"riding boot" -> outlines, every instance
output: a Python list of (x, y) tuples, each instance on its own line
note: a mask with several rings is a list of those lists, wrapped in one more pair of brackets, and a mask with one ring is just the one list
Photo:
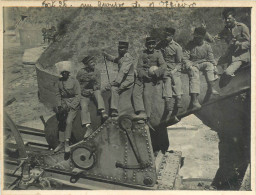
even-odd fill
[(181, 98), (182, 97), (178, 96), (176, 98), (176, 104), (178, 108), (182, 108), (183, 107), (182, 104)]
[(196, 93), (191, 93), (192, 103), (192, 107), (193, 105), (192, 109), (194, 110), (195, 109), (196, 110), (201, 108), (201, 106), (198, 100), (198, 96), (197, 98), (198, 94)]
[(86, 134), (85, 132), (84, 139), (85, 139), (89, 137), (92, 132), (93, 134), (93, 131), (91, 125), (89, 125), (91, 124), (87, 125), (86, 130)]
[(214, 81), (209, 81), (209, 89), (211, 93), (211, 94), (215, 95), (219, 95), (219, 94), (214, 88)]
[(173, 98), (166, 98), (165, 100), (167, 111), (168, 109), (168, 113), (166, 118), (167, 120), (171, 119), (172, 115), (171, 117), (174, 105), (174, 101)]
[(58, 146), (54, 149), (54, 153), (56, 153), (60, 151), (64, 146), (64, 142), (60, 142)]
[(65, 153), (69, 153), (70, 151), (70, 149), (69, 140), (66, 140), (65, 143), (65, 150), (64, 148), (65, 152)]

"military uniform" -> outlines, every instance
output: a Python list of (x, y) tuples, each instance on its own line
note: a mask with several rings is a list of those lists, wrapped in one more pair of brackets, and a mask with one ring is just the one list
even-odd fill
[[(173, 95), (180, 96), (181, 96), (182, 92), (182, 84), (180, 76), (181, 76), (181, 63), (183, 55), (181, 46), (176, 42), (173, 39), (170, 43), (166, 43), (166, 45), (165, 46), (161, 48), (162, 53), (167, 66), (167, 68), (165, 74), (165, 80), (164, 84), (165, 84), (163, 97), (171, 98)], [(174, 71), (174, 73), (171, 72)], [(175, 69), (176, 71), (173, 70)]]
[(66, 121), (66, 128), (64, 132), (59, 131), (59, 138), (60, 142), (64, 142), (65, 140), (70, 139), (71, 135), (72, 127), (72, 123), (77, 114), (78, 109), (79, 111), (80, 99), (81, 95), (80, 97), (81, 92), (79, 82), (74, 78), (70, 77), (65, 81), (64, 82), (61, 78), (58, 82), (58, 89), (56, 94), (57, 100), (57, 107), (61, 106), (65, 109), (68, 110), (68, 115)]
[(143, 87), (144, 89), (143, 83), (146, 82), (151, 82), (152, 78), (150, 77), (149, 72), (150, 67), (156, 66), (160, 68), (154, 71), (157, 78), (163, 77), (164, 73), (166, 69), (166, 65), (161, 52), (158, 50), (153, 50), (153, 52), (149, 52), (148, 50), (144, 50), (139, 57), (138, 61), (137, 70), (138, 75), (136, 79), (134, 88), (133, 92), (133, 96), (134, 106), (135, 112), (141, 111), (145, 111), (145, 109), (143, 99)]
[(187, 45), (184, 57), (185, 66), (188, 70), (189, 71), (190, 83), (190, 93), (194, 93), (199, 94), (200, 92), (200, 74), (199, 70), (204, 70), (206, 73), (206, 77), (209, 83), (215, 80), (214, 73), (214, 66), (216, 66), (216, 62), (214, 58), (213, 52), (211, 47), (208, 43), (204, 41), (202, 45), (197, 45), (194, 41), (190, 41)]
[(89, 110), (89, 105), (91, 98), (95, 98), (97, 103), (98, 109), (100, 111), (105, 109), (104, 101), (103, 100), (100, 89), (101, 83), (101, 75), (100, 71), (96, 69), (93, 71), (91, 71), (86, 68), (82, 68), (78, 73), (76, 78), (79, 82), (81, 86), (81, 103), (80, 101), (81, 107), (81, 115), (82, 125), (91, 123), (91, 120)]
[[(235, 24), (233, 28), (228, 28), (227, 26), (219, 33), (217, 38), (224, 39), (229, 45), (227, 53), (227, 57), (229, 58), (229, 64), (230, 64), (226, 70), (225, 71), (227, 75), (233, 75), (236, 70), (244, 63), (248, 63), (250, 60), (250, 33), (248, 27), (244, 24), (239, 22), (235, 22)], [(237, 41), (242, 44), (240, 45), (242, 46), (236, 46), (233, 42)]]
[(132, 87), (134, 83), (134, 65), (132, 56), (128, 53), (124, 53), (126, 54), (122, 57), (119, 57), (114, 59), (113, 62), (118, 64), (118, 73), (114, 81), (119, 85), (117, 86), (111, 86), (111, 109), (114, 110), (118, 110), (119, 94), (123, 91), (127, 89)]

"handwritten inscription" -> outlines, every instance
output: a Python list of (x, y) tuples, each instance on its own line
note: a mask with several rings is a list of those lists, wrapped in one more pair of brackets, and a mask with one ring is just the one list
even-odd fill
[[(144, 2), (143, 7), (138, 1), (130, 2), (125, 1), (125, 2), (120, 1), (112, 2), (97, 1), (97, 4), (85, 3), (83, 3), (79, 5), (75, 5), (74, 7), (101, 7), (99, 8), (108, 7), (112, 7), (116, 8), (125, 7), (131, 7), (135, 8), (144, 7), (160, 7), (171, 8), (175, 8), (182, 7), (180, 8), (191, 7), (196, 7), (196, 3), (194, 2), (186, 2), (183, 0), (178, 0), (174, 1), (161, 1), (153, 2), (155, 1), (149, 2), (147, 2), (146, 6)], [(74, 1), (63, 0), (59, 1), (55, 0), (45, 0), (42, 2), (42, 6), (45, 7), (73, 7), (73, 5)]]

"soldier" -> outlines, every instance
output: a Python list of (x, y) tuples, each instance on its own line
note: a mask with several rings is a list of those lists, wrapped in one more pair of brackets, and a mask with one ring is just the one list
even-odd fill
[(228, 63), (229, 65), (225, 71), (226, 76), (235, 76), (234, 74), (239, 68), (242, 64), (247, 64), (250, 60), (250, 35), (248, 27), (244, 24), (236, 21), (235, 16), (235, 10), (232, 8), (228, 8), (223, 11), (223, 16), (225, 20), (226, 25), (222, 31), (214, 38), (219, 39), (224, 39), (227, 43), (229, 45), (227, 53)]
[(167, 65), (167, 69), (165, 73), (164, 83), (165, 85), (164, 90), (165, 88), (164, 95), (167, 101), (166, 100), (168, 109), (169, 107), (170, 114), (173, 109), (173, 105), (174, 99), (171, 97), (176, 96), (176, 104), (178, 108), (182, 108), (181, 97), (182, 91), (181, 72), (181, 63), (183, 55), (181, 46), (176, 42), (173, 39), (173, 38), (175, 34), (175, 29), (173, 28), (166, 28), (165, 31), (165, 39), (164, 41), (159, 43), (157, 47), (160, 47)]
[(81, 116), (82, 126), (86, 128), (86, 133), (83, 138), (87, 138), (93, 131), (91, 127), (91, 120), (88, 105), (89, 107), (90, 100), (95, 97), (97, 104), (98, 108), (98, 112), (101, 113), (102, 119), (106, 120), (108, 116), (107, 115), (105, 111), (105, 107), (103, 99), (101, 93), (100, 89), (101, 87), (101, 74), (99, 70), (95, 69), (95, 61), (94, 56), (88, 56), (85, 57), (82, 61), (83, 65), (84, 63), (84, 68), (83, 68), (78, 72), (77, 77), (76, 77), (80, 84), (81, 88), (81, 103), (80, 101), (81, 107)]
[(80, 96), (81, 92), (79, 83), (75, 78), (71, 77), (70, 78), (71, 66), (71, 62), (69, 61), (63, 61), (56, 64), (60, 73), (62, 77), (59, 79), (58, 84), (58, 89), (56, 94), (57, 102), (57, 108), (56, 108), (58, 113), (67, 113), (66, 124), (66, 125), (65, 129), (61, 129), (59, 132), (59, 139), (60, 143), (59, 144), (54, 151), (54, 152), (58, 152), (60, 150), (64, 147), (65, 147), (65, 152), (70, 152), (69, 142), (71, 135), (72, 127), (72, 123), (77, 114), (78, 109), (79, 111), (80, 100)]
[(144, 106), (143, 97), (143, 93), (144, 83), (147, 82), (151, 82), (152, 80), (162, 78), (166, 68), (166, 65), (162, 55), (160, 51), (159, 50), (155, 50), (156, 44), (156, 40), (152, 37), (147, 37), (146, 40), (146, 45), (145, 43), (146, 48), (141, 54), (139, 57), (138, 61), (137, 70), (137, 77), (135, 83), (135, 85), (133, 91), (133, 97), (135, 113), (136, 113), (138, 118), (146, 119), (147, 117)]
[(118, 64), (118, 73), (114, 81), (110, 83), (111, 87), (111, 116), (113, 117), (117, 117), (118, 115), (118, 111), (119, 95), (124, 91), (132, 87), (134, 83), (134, 65), (132, 56), (128, 53), (128, 49), (129, 43), (127, 42), (120, 41), (119, 43), (118, 50), (119, 56), (116, 58), (110, 55), (105, 52), (103, 52), (104, 57), (108, 60)]
[(211, 93), (215, 95), (218, 95), (218, 93), (213, 87), (215, 79), (214, 72), (214, 71), (216, 64), (211, 46), (206, 42), (205, 43), (204, 39), (206, 32), (205, 28), (199, 27), (195, 29), (194, 34), (194, 39), (187, 44), (186, 49), (186, 55), (184, 56), (185, 68), (189, 71), (190, 83), (190, 90), (192, 101), (193, 110), (194, 109), (200, 109), (201, 107), (197, 97), (200, 92), (200, 77), (199, 70), (204, 70), (206, 73), (206, 77), (209, 87), (210, 94)]

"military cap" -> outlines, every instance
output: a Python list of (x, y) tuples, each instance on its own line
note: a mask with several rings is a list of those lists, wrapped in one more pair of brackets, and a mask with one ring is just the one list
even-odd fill
[(150, 43), (151, 42), (156, 43), (156, 42), (155, 38), (151, 37), (147, 37), (146, 39), (146, 43)]
[(224, 9), (224, 11), (222, 13), (223, 18), (226, 18), (230, 15), (234, 16), (233, 17), (237, 14), (236, 13), (234, 8), (228, 8)]
[(174, 28), (170, 27), (169, 28), (165, 28), (166, 35), (167, 34), (169, 34), (174, 35), (176, 30)]
[(94, 59), (94, 56), (90, 55), (86, 56), (82, 61), (83, 64), (86, 64), (90, 61)]
[(123, 41), (119, 41), (119, 46), (118, 44), (119, 47), (128, 48), (129, 44), (128, 42)]
[(195, 28), (194, 32), (194, 36), (199, 36), (204, 37), (206, 33), (206, 29), (202, 27), (197, 27), (199, 28)]

